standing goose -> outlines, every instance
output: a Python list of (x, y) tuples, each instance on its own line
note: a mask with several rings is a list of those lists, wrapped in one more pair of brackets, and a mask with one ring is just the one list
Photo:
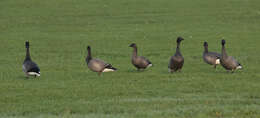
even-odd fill
[(185, 40), (181, 37), (178, 37), (177, 40), (177, 45), (176, 52), (170, 59), (168, 67), (169, 68), (169, 72), (174, 73), (172, 72), (181, 71), (182, 68), (184, 63), (184, 58), (181, 53), (180, 50), (180, 44), (182, 40)]
[(29, 41), (26, 41), (25, 43), (26, 51), (26, 55), (25, 59), (23, 63), (23, 71), (26, 75), (27, 77), (32, 76), (36, 76), (34, 77), (39, 76), (40, 76), (40, 70), (36, 63), (31, 60), (29, 49)]
[(132, 64), (138, 69), (136, 70), (144, 69), (148, 68), (152, 66), (152, 64), (149, 60), (142, 56), (137, 56), (137, 47), (135, 43), (133, 43), (130, 45), (128, 46), (131, 47), (135, 50), (133, 50), (132, 59)]
[(112, 65), (103, 61), (104, 60), (96, 59), (92, 58), (91, 54), (91, 50), (90, 46), (87, 47), (88, 55), (86, 58), (86, 62), (88, 66), (89, 69), (95, 72), (98, 72), (98, 75), (101, 75), (102, 72), (109, 72), (116, 71), (117, 69), (113, 67), (112, 66)]
[(204, 42), (204, 49), (205, 49), (203, 53), (203, 58), (204, 62), (208, 63), (206, 64), (214, 65), (214, 67), (215, 69), (217, 65), (220, 64), (220, 60), (221, 54), (214, 52), (209, 52), (208, 49), (208, 43), (206, 42)]
[(242, 65), (231, 56), (228, 56), (225, 49), (225, 40), (222, 40), (222, 49), (220, 61), (221, 65), (227, 70), (231, 70), (233, 72), (235, 71), (233, 70), (240, 69), (242, 68)]

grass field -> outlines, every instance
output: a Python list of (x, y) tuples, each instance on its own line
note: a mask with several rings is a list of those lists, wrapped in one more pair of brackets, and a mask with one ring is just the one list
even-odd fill
[[(71, 118), (161, 118), (260, 118), (260, 57), (259, 53), (260, 35), (260, 0), (200, 0), (194, 1), (184, 0), (81, 0), (1, 0), (0, 7), (0, 117), (11, 118), (56, 118), (60, 117)], [(221, 48), (220, 42), (222, 38), (226, 39), (228, 54), (234, 56), (245, 68), (232, 74), (227, 72), (219, 65), (215, 71), (212, 66), (205, 64), (202, 59), (203, 42), (208, 41), (210, 51), (220, 52)], [(93, 56), (105, 60), (119, 69), (117, 72), (105, 73), (100, 77), (95, 73), (90, 71), (85, 64), (86, 48), (87, 44), (91, 46)], [(25, 56), (24, 41), (30, 40), (32, 58), (41, 67), (41, 77), (26, 79), (21, 67)], [(182, 43), (181, 48), (185, 61), (182, 73), (170, 74), (167, 69), (169, 58), (175, 52), (177, 36), (181, 36), (185, 39)], [(139, 54), (145, 56), (151, 60), (154, 66), (142, 72), (137, 72), (135, 68), (131, 65), (130, 58), (133, 49), (127, 46), (134, 41), (139, 48)]]

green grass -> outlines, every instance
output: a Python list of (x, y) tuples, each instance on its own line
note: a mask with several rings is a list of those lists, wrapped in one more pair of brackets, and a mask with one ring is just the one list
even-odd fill
[[(0, 5), (0, 111), (0, 117), (11, 118), (55, 118), (59, 117), (70, 118), (101, 118), (105, 117), (118, 118), (217, 118), (225, 117), (230, 118), (260, 118), (260, 85), (260, 76), (259, 72), (260, 60), (259, 52), (260, 36), (260, 13), (259, 0), (202, 0), (198, 1), (180, 0), (96, 0), (40, 0), (1, 0)], [(245, 68), (232, 74), (227, 72), (219, 65), (216, 70), (202, 61), (203, 42), (208, 41), (210, 51), (220, 52), (221, 48), (220, 42), (222, 38), (226, 39), (228, 54), (234, 56)], [(95, 73), (90, 71), (85, 64), (86, 48), (87, 44), (92, 46), (93, 56), (107, 61), (119, 69), (117, 72), (105, 73), (100, 77)], [(31, 42), (31, 57), (41, 67), (41, 77), (26, 79), (22, 70), (22, 64), (25, 54), (24, 43), (27, 39)], [(167, 67), (170, 56), (175, 52), (176, 39), (179, 35), (185, 38), (181, 46), (181, 50), (185, 58), (185, 63), (181, 73), (169, 74)], [(139, 54), (145, 56), (151, 60), (154, 66), (143, 72), (137, 72), (130, 62), (132, 50), (128, 45), (134, 41), (139, 48)]]

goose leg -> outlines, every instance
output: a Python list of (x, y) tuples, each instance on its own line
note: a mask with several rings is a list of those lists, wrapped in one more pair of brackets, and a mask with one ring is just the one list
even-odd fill
[(174, 71), (171, 69), (167, 70), (172, 74)]
[(98, 75), (101, 76), (101, 73), (103, 72), (98, 72)]
[(171, 68), (171, 73), (174, 73), (178, 71), (178, 69), (177, 71), (174, 67), (172, 70)]
[(216, 65), (214, 65), (214, 69), (216, 69)]
[(234, 70), (232, 68), (231, 73), (234, 73)]
[(179, 69), (178, 72), (181, 72), (181, 69)]
[(29, 76), (27, 72), (26, 74), (26, 78), (29, 79)]

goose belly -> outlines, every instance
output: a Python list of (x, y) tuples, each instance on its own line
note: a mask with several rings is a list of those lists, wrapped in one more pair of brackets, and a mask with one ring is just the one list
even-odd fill
[(221, 58), (220, 63), (222, 66), (223, 67), (227, 70), (232, 70), (232, 66), (226, 61), (222, 59)]
[(89, 63), (88, 65), (89, 69), (95, 72), (101, 72), (104, 67), (100, 64), (98, 63)]

